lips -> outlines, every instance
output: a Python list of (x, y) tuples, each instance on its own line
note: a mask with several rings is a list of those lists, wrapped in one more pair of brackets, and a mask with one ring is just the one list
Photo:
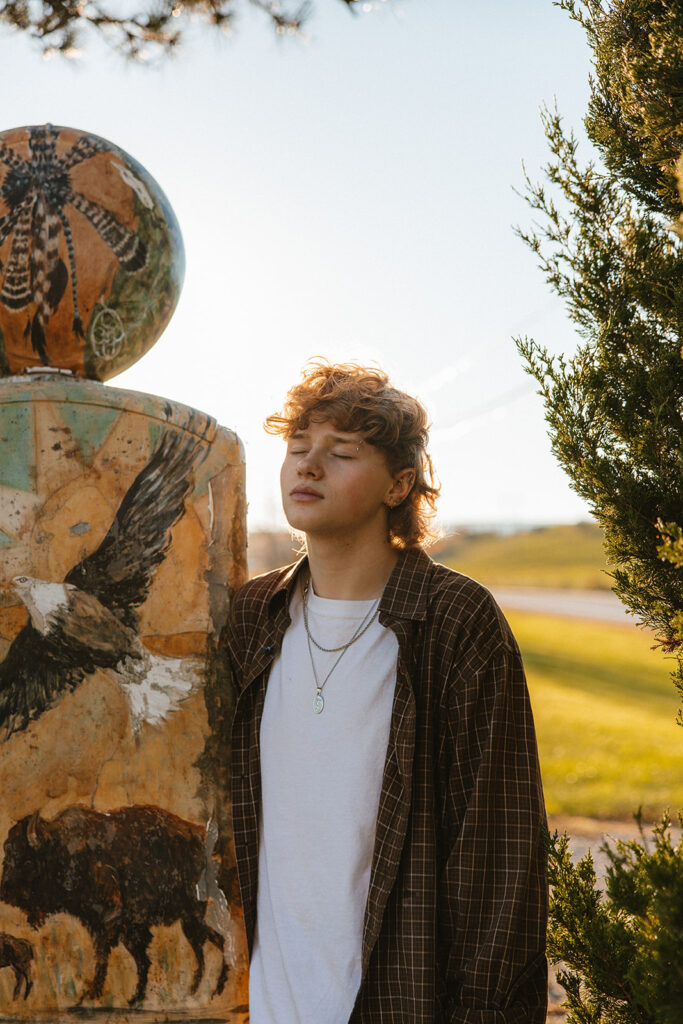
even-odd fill
[(312, 488), (305, 486), (298, 486), (290, 492), (290, 497), (296, 500), (301, 500), (308, 501), (322, 498), (321, 494)]

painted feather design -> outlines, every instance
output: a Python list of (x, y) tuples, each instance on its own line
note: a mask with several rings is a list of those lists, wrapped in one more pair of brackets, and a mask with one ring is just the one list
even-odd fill
[(199, 680), (199, 666), (182, 659), (153, 655), (140, 641), (137, 609), (148, 596), (155, 574), (169, 549), (172, 528), (184, 513), (186, 499), (194, 483), (194, 472), (206, 451), (195, 433), (166, 429), (160, 443), (123, 498), (110, 528), (97, 549), (72, 568), (60, 584), (22, 575), (13, 580), (14, 589), (28, 609), (30, 619), (14, 639), (0, 665), (0, 731), (6, 737), (25, 728), (97, 669), (109, 669), (128, 700), (133, 728), (137, 731), (143, 722), (158, 724), (188, 695)]
[[(0, 143), (0, 163), (7, 167), (0, 193), (8, 211), (0, 218), (0, 245), (12, 236), (11, 250), (0, 291), (0, 302), (13, 311), (35, 306), (26, 329), (34, 351), (44, 365), (49, 365), (45, 329), (62, 298), (70, 279), (73, 310), (72, 329), (77, 336), (83, 337), (83, 327), (78, 305), (78, 278), (70, 216), (71, 210), (76, 210), (85, 217), (116, 257), (124, 270), (132, 274), (145, 266), (148, 254), (146, 242), (123, 224), (108, 210), (78, 191), (72, 183), (71, 172), (75, 166), (109, 149), (107, 144), (93, 136), (82, 136), (62, 155), (56, 153), (60, 130), (49, 124), (27, 129), (30, 159), (25, 160), (4, 143)], [(59, 255), (59, 240), (62, 233), (66, 244), (68, 268)]]

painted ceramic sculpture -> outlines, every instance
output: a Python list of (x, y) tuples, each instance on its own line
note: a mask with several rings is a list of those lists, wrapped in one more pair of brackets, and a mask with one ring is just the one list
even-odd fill
[(219, 641), (231, 593), (246, 573), (244, 462), (240, 439), (205, 414), (160, 397), (113, 389), (83, 376), (106, 377), (130, 364), (153, 343), (172, 313), (182, 277), (182, 244), (172, 213), (156, 184), (129, 156), (90, 134), (47, 126), (6, 132), (0, 138), (4, 210), (0, 216), (0, 357), (4, 371), (0, 390), (0, 1020), (96, 1020), (218, 1022), (241, 1024), (247, 1017), (246, 953), (232, 842), (228, 770), (232, 698)]
[(164, 193), (143, 167), (121, 149), (94, 134), (47, 125), (13, 129), (0, 134), (0, 374), (14, 374), (35, 366), (58, 366), (93, 379), (106, 380), (128, 367), (153, 345), (167, 325), (179, 297), (184, 271), (184, 253), (178, 224)]

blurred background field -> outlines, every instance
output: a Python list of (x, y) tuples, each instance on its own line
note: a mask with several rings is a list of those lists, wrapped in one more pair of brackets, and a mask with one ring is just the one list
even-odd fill
[(542, 613), (549, 589), (579, 591), (609, 590), (610, 581), (599, 527), (589, 523), (548, 527), (506, 535), (461, 533), (445, 539), (432, 551), (433, 557), (493, 588), (538, 587), (539, 609), (527, 613), (502, 605), (522, 651), (534, 710), (548, 813), (552, 816), (629, 820), (641, 805), (645, 821), (656, 821), (664, 810), (683, 807), (683, 730), (676, 723), (677, 697), (670, 678), (671, 661), (652, 648), (656, 640), (624, 615), (623, 624), (590, 620), (588, 593), (585, 620)]
[(465, 530), (447, 536), (429, 551), (435, 559), (488, 585), (608, 590), (611, 586), (602, 545), (602, 533), (599, 527), (591, 523), (584, 522), (574, 525), (548, 526), (506, 534), (494, 533), (477, 533)]
[[(664, 810), (683, 807), (683, 729), (676, 724), (677, 697), (669, 675), (673, 664), (658, 650), (651, 650), (656, 640), (624, 615), (623, 623), (590, 620), (589, 591), (610, 589), (609, 570), (602, 547), (602, 531), (590, 522), (573, 525), (545, 527), (506, 535), (461, 533), (443, 539), (431, 553), (435, 558), (493, 588), (538, 587), (538, 608), (526, 613), (506, 606), (503, 594), (501, 603), (522, 651), (534, 710), (548, 813), (552, 818), (594, 818), (627, 821), (641, 805), (645, 821), (656, 821)], [(586, 591), (586, 619), (547, 614), (553, 608), (545, 595), (551, 590)]]
[[(501, 601), (524, 658), (535, 717), (548, 813), (555, 820), (586, 818), (628, 822), (641, 805), (645, 821), (656, 821), (665, 809), (683, 808), (683, 729), (676, 724), (677, 698), (670, 676), (672, 662), (653, 646), (656, 639), (624, 614), (622, 622), (594, 621), (591, 594), (598, 590), (608, 593), (610, 583), (600, 529), (589, 522), (519, 531), (480, 533), (463, 529), (445, 537), (429, 551), (434, 558), (478, 580), (495, 591), (505, 588), (502, 596), (537, 588), (538, 608), (521, 612)], [(250, 536), (249, 561), (252, 576), (296, 558), (297, 545), (288, 533), (260, 533)], [(552, 614), (557, 591), (567, 591), (578, 602), (585, 596), (586, 618)]]
[[(602, 530), (588, 521), (572, 525), (541, 526), (534, 528), (482, 532), (465, 527), (446, 534), (428, 550), (434, 559), (478, 580), (486, 585), (609, 590), (610, 581), (602, 544)], [(299, 545), (287, 531), (263, 531), (250, 532), (248, 554), (250, 575), (256, 575), (293, 560)]]
[(683, 807), (683, 729), (675, 723), (677, 699), (669, 674), (671, 664), (660, 652), (651, 650), (653, 638), (632, 624), (618, 625), (569, 619), (540, 614), (505, 611), (524, 658), (536, 724), (548, 813), (553, 816), (594, 817), (604, 819), (628, 819), (641, 804), (645, 821), (657, 820), (663, 810)]

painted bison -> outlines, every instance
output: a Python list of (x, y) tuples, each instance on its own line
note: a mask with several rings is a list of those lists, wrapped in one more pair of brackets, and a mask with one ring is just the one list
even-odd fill
[(24, 1000), (28, 997), (32, 987), (31, 972), (31, 963), (34, 957), (33, 945), (26, 940), (8, 933), (0, 932), (0, 968), (10, 967), (14, 973), (15, 985), (12, 999), (18, 999), (23, 981), (24, 987)]
[[(93, 980), (85, 989), (79, 1001), (101, 997), (111, 951), (121, 941), (135, 959), (138, 981), (130, 1005), (141, 1002), (145, 996), (150, 960), (147, 950), (152, 940), (151, 925), (170, 925), (179, 920), (198, 962), (190, 991), (195, 992), (204, 973), (204, 944), (207, 940), (223, 951), (224, 937), (204, 922), (207, 903), (198, 897), (207, 864), (204, 828), (154, 806), (136, 805), (104, 813), (78, 806), (69, 807), (50, 821), (41, 818), (37, 812), (13, 825), (5, 842), (0, 892), (1, 900), (26, 912), (30, 926), (40, 927), (49, 915), (66, 912), (79, 920), (90, 933), (94, 945), (96, 964)], [(222, 992), (229, 972), (224, 958), (214, 994)]]

